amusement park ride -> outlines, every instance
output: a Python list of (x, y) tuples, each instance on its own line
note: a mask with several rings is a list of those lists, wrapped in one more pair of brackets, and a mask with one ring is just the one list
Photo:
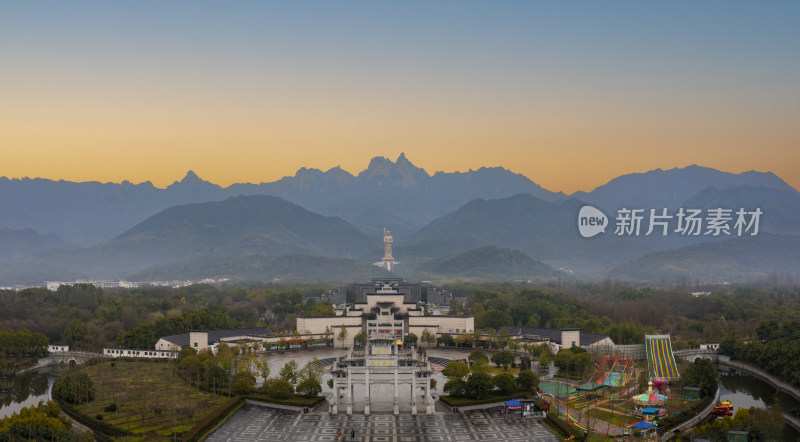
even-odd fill
[[(636, 431), (649, 432), (657, 430), (659, 419), (668, 416), (667, 405), (668, 396), (677, 394), (683, 400), (683, 392), (671, 391), (670, 384), (680, 376), (672, 349), (669, 335), (646, 335), (644, 353), (646, 365), (638, 366), (630, 355), (614, 354), (604, 355), (585, 384), (579, 385), (569, 385), (544, 381), (541, 398), (546, 404), (555, 407), (560, 415), (567, 419), (584, 431), (617, 437), (630, 435)], [(720, 402), (713, 410), (713, 414), (723, 416), (732, 414), (733, 406), (728, 402)], [(646, 375), (649, 381), (647, 391), (641, 391), (638, 383), (639, 375)]]

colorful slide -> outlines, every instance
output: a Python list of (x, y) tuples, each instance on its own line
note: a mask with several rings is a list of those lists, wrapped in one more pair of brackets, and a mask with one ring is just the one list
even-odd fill
[(646, 335), (646, 349), (649, 372), (649, 376), (652, 380), (656, 378), (673, 379), (679, 377), (672, 349), (669, 335)]
[(618, 386), (620, 385), (621, 377), (620, 373), (612, 372), (614, 373), (610, 373), (603, 384), (603, 385), (610, 386)]

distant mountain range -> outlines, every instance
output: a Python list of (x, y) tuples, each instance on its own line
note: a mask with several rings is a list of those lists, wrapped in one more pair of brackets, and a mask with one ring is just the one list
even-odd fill
[(559, 199), (565, 195), (546, 190), (525, 177), (502, 168), (482, 168), (476, 171), (447, 173), (438, 172), (431, 176), (424, 169), (414, 166), (402, 153), (395, 162), (382, 157), (373, 157), (367, 169), (354, 176), (338, 167), (325, 171), (302, 168), (292, 177), (286, 177), (274, 182), (257, 184), (234, 184), (226, 188), (204, 181), (191, 171), (182, 179), (161, 190), (148, 182), (142, 184), (55, 181), (44, 179), (0, 179), (0, 228), (22, 229), (30, 228), (40, 233), (61, 236), (75, 244), (86, 245), (98, 244), (120, 234), (140, 222), (165, 209), (176, 205), (216, 201), (239, 195), (270, 195), (277, 196), (320, 214), (340, 217), (376, 235), (388, 225), (399, 240), (433, 220), (448, 213), (474, 198), (500, 198), (522, 193), (527, 193), (548, 201)]
[(800, 236), (763, 234), (753, 237), (732, 238), (722, 241), (707, 242), (686, 247), (650, 254), (610, 270), (610, 276), (628, 280), (674, 282), (680, 279), (692, 284), (696, 281), (717, 283), (749, 281), (766, 278), (769, 274), (782, 275), (796, 275), (800, 266)]
[[(614, 277), (639, 280), (655, 280), (693, 275), (711, 280), (761, 277), (771, 272), (792, 270), (780, 262), (794, 263), (800, 252), (789, 247), (800, 235), (800, 194), (774, 174), (757, 172), (733, 174), (699, 166), (624, 175), (588, 193), (579, 192), (569, 196), (548, 191), (527, 178), (501, 168), (483, 168), (476, 171), (429, 174), (402, 155), (394, 162), (377, 156), (365, 170), (354, 176), (338, 167), (327, 171), (301, 168), (295, 175), (272, 183), (232, 185), (226, 188), (204, 181), (191, 172), (182, 180), (160, 190), (149, 184), (76, 183), (38, 179), (0, 179), (0, 284), (31, 283), (48, 279), (153, 277), (171, 274), (266, 279), (330, 279), (335, 268), (344, 278), (377, 274), (384, 271), (369, 264), (382, 258), (382, 227), (388, 227), (395, 237), (395, 255), (401, 262), (398, 271), (406, 275), (495, 279), (542, 277), (562, 272), (580, 277)], [(619, 237), (613, 234), (615, 212), (620, 208), (762, 208), (761, 235), (754, 239), (671, 236)], [(577, 212), (587, 203), (604, 210), (612, 224), (603, 235), (587, 239), (577, 233)], [(764, 259), (748, 260), (754, 250), (764, 254)]]
[(420, 269), (429, 279), (454, 278), (477, 278), (481, 279), (505, 281), (522, 279), (527, 280), (542, 278), (553, 278), (559, 274), (551, 266), (533, 259), (519, 251), (492, 246), (484, 246), (444, 258), (434, 259), (423, 264)]

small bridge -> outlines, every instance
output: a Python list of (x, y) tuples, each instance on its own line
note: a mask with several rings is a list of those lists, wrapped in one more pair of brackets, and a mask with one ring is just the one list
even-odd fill
[(714, 349), (692, 349), (688, 350), (673, 351), (673, 353), (676, 358), (684, 359), (690, 362), (694, 362), (700, 359), (708, 359), (715, 363), (720, 361), (725, 362), (729, 361), (729, 356), (721, 355)]
[(39, 359), (36, 365), (19, 371), (17, 374), (21, 374), (27, 372), (32, 371), (51, 366), (70, 367), (83, 363), (91, 359), (102, 358), (106, 357), (101, 353), (74, 351), (66, 351), (62, 352), (52, 352), (46, 357)]

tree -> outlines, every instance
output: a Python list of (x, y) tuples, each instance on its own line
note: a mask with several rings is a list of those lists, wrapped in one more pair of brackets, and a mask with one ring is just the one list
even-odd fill
[(305, 396), (310, 397), (317, 397), (322, 390), (321, 382), (313, 379), (307, 379), (300, 382), (297, 387), (297, 392)]
[(504, 351), (494, 354), (491, 359), (493, 363), (495, 363), (498, 367), (503, 366), (505, 371), (507, 371), (510, 364), (512, 364), (517, 357), (509, 351), (505, 350)]
[(332, 333), (330, 328), (327, 324), (324, 333), (325, 344), (326, 346), (330, 346), (331, 345), (331, 341), (330, 341)]
[(197, 355), (197, 351), (193, 348), (187, 345), (180, 350), (177, 357), (177, 362), (179, 365), (181, 361), (188, 356), (195, 356)]
[(404, 344), (408, 347), (409, 346), (415, 345), (417, 343), (418, 339), (417, 335), (413, 333), (410, 333), (406, 335)]
[(256, 382), (255, 377), (250, 373), (245, 371), (241, 371), (236, 373), (233, 377), (231, 382), (231, 386), (237, 394), (247, 394), (253, 390)]
[(451, 380), (463, 380), (469, 373), (469, 369), (463, 361), (457, 360), (448, 362), (443, 371), (444, 376)]
[(541, 367), (549, 366), (550, 362), (552, 362), (552, 355), (547, 344), (543, 344), (537, 347), (541, 348), (540, 349), (540, 353), (538, 355), (538, 360)]
[(280, 378), (288, 382), (293, 386), (297, 383), (297, 363), (293, 360), (291, 360), (285, 364), (280, 371)]
[(492, 328), (499, 329), (505, 326), (510, 326), (514, 324), (512, 317), (504, 311), (499, 311), (494, 309), (490, 309), (484, 316), (484, 323), (486, 327), (490, 327)]
[(482, 333), (480, 330), (475, 330), (472, 334), (471, 338), (473, 347), (477, 346), (480, 341), (481, 341)]
[(508, 330), (504, 328), (497, 334), (497, 338), (498, 347), (501, 349), (505, 348), (508, 344), (510, 339), (510, 334)]
[(367, 337), (367, 333), (363, 330), (362, 330), (354, 336), (354, 345), (360, 346), (362, 347), (366, 345)]
[(517, 378), (517, 381), (520, 388), (534, 390), (538, 388), (539, 380), (539, 376), (531, 370), (527, 370), (520, 372)]
[(484, 363), (488, 362), (488, 358), (485, 353), (481, 350), (475, 349), (477, 350), (474, 350), (469, 354), (468, 359), (472, 364), (479, 363), (483, 362)]
[(283, 379), (275, 378), (270, 378), (265, 384), (261, 390), (271, 396), (279, 399), (286, 398), (292, 395), (294, 391), (292, 384), (287, 381)]
[(432, 344), (436, 342), (436, 338), (434, 334), (432, 333), (426, 328), (423, 331), (420, 338), (422, 342), (426, 343), (429, 349)]
[(324, 373), (324, 369), (321, 362), (315, 356), (312, 360), (307, 362), (302, 369), (299, 370), (297, 374), (297, 379), (301, 382), (308, 380), (317, 381), (315, 382), (321, 383), (321, 380)]
[(257, 362), (257, 366), (259, 371), (259, 375), (264, 379), (264, 383), (269, 378), (270, 372), (270, 367), (268, 361), (265, 356), (265, 358), (260, 360)]
[(453, 378), (446, 382), (443, 388), (445, 392), (452, 396), (464, 396), (466, 387), (466, 382), (462, 379)]
[(73, 371), (58, 378), (53, 385), (53, 391), (56, 397), (74, 405), (90, 401), (95, 397), (95, 389), (92, 381), (84, 371)]
[(710, 360), (706, 359), (700, 359), (689, 366), (684, 375), (684, 382), (686, 386), (691, 386), (700, 388), (700, 393), (701, 397), (713, 396), (716, 392), (718, 385), (717, 374)]
[(494, 377), (494, 384), (502, 394), (510, 394), (517, 391), (518, 387), (517, 381), (512, 375), (507, 373), (503, 373)]
[(221, 366), (217, 364), (212, 364), (205, 372), (204, 377), (206, 384), (212, 388), (216, 392), (218, 387), (225, 385), (228, 381), (229, 374), (223, 370)]
[(508, 344), (509, 349), (513, 351), (515, 355), (517, 354), (517, 350), (521, 349), (523, 344), (520, 342), (519, 338), (513, 338), (509, 339)]
[(454, 340), (451, 334), (445, 334), (440, 336), (437, 339), (438, 344), (441, 345), (445, 346), (449, 346), (453, 345), (455, 341)]
[(348, 334), (348, 329), (344, 326), (342, 326), (339, 333), (337, 337), (340, 341), (342, 343), (342, 347), (344, 350), (345, 346), (345, 342), (347, 338)]
[(65, 330), (62, 336), (63, 341), (75, 349), (80, 349), (85, 348), (87, 341), (87, 332), (85, 323), (80, 320), (76, 319), (71, 321), (67, 328)]
[(467, 393), (478, 400), (494, 388), (494, 384), (491, 376), (484, 373), (473, 373), (467, 380), (465, 388)]
[(316, 303), (309, 313), (310, 316), (335, 316), (334, 310), (332, 306), (329, 302), (323, 302), (319, 303)]

